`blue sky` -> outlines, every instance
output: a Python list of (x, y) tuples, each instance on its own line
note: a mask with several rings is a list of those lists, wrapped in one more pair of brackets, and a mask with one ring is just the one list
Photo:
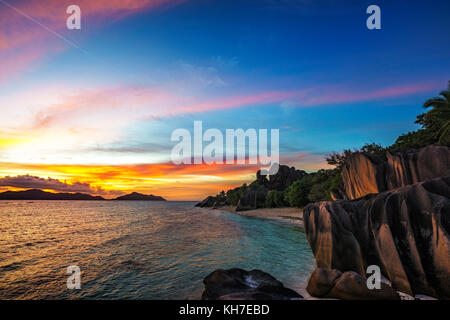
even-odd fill
[[(81, 49), (74, 48), (4, 5), (0, 4), (0, 97), (3, 115), (1, 137), (3, 154), (0, 163), (17, 163), (17, 169), (3, 170), (3, 174), (25, 173), (28, 169), (24, 164), (45, 165), (51, 164), (111, 166), (168, 163), (171, 148), (170, 133), (177, 128), (192, 128), (194, 120), (202, 120), (205, 128), (279, 128), (281, 151), (290, 164), (313, 171), (323, 166), (324, 154), (349, 148), (358, 148), (368, 141), (390, 146), (399, 134), (418, 128), (413, 123), (424, 101), (445, 89), (450, 78), (449, 1), (413, 1), (251, 0), (120, 1), (78, 2), (82, 12), (82, 30), (65, 29), (65, 0), (55, 4), (36, 1), (9, 1), (17, 8), (77, 44)], [(381, 8), (381, 30), (368, 30), (366, 8), (375, 3)], [(99, 183), (97, 178), (46, 169), (33, 174)], [(230, 181), (243, 181), (250, 174), (244, 169), (240, 176), (235, 175)], [(215, 167), (209, 175), (223, 177)], [(114, 188), (115, 179), (108, 185)]]

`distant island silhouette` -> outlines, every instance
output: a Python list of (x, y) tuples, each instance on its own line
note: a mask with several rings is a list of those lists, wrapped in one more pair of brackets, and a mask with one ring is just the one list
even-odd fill
[(28, 189), (30, 190), (18, 191), (8, 191), (0, 193), (0, 200), (99, 200), (112, 201), (116, 200), (129, 201), (135, 200), (144, 201), (168, 201), (160, 196), (151, 195), (147, 195), (135, 192), (112, 199), (106, 199), (100, 196), (93, 196), (88, 194), (80, 193), (56, 193), (48, 192), (38, 189)]
[(126, 195), (120, 196), (111, 200), (123, 200), (121, 201), (128, 200), (135, 200), (154, 201), (165, 201), (167, 200), (160, 196), (151, 195), (153, 194), (147, 195), (135, 192), (133, 192), (131, 193)]

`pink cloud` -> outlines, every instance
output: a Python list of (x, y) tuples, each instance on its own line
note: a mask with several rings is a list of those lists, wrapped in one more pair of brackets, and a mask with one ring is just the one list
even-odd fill
[[(10, 77), (28, 69), (32, 65), (50, 53), (67, 48), (67, 44), (49, 31), (32, 20), (33, 19), (53, 31), (67, 38), (66, 20), (68, 16), (66, 10), (68, 6), (74, 4), (72, 0), (51, 0), (47, 1), (33, 0), (11, 2), (10, 6), (0, 3), (0, 71), (1, 69), (0, 84)], [(89, 22), (90, 29), (97, 28), (103, 24), (118, 20), (141, 11), (171, 6), (183, 2), (184, 0), (79, 0), (75, 2), (81, 8), (83, 23)]]
[(336, 89), (322, 88), (310, 88), (303, 90), (279, 91), (266, 91), (205, 98), (194, 96), (186, 96), (164, 87), (121, 86), (97, 88), (85, 90), (72, 94), (60, 96), (61, 102), (40, 110), (34, 117), (33, 129), (44, 128), (62, 122), (67, 123), (79, 120), (81, 124), (88, 119), (98, 119), (107, 120), (111, 123), (115, 121), (120, 122), (139, 120), (150, 118), (156, 119), (189, 113), (195, 113), (236, 108), (252, 105), (262, 106), (275, 103), (280, 105), (287, 101), (298, 107), (311, 107), (321, 105), (350, 103), (389, 98), (431, 91), (436, 90), (438, 86), (431, 84), (408, 84), (410, 85), (393, 86), (375, 90), (370, 92), (357, 92), (351, 89), (336, 91)]
[(182, 95), (163, 87), (117, 86), (115, 87), (106, 87), (83, 90), (79, 92), (60, 96), (61, 102), (41, 109), (33, 116), (32, 129), (41, 129), (61, 123), (65, 125), (73, 124), (78, 120), (80, 125), (90, 122), (94, 118), (111, 123), (115, 121), (122, 123), (135, 120), (163, 118), (188, 113), (196, 113), (235, 108), (251, 105), (265, 105), (279, 102), (304, 95), (303, 91), (269, 91), (218, 97), (203, 98)]
[(289, 99), (294, 98), (299, 98), (305, 95), (305, 91), (300, 90), (298, 91), (274, 91), (262, 92), (253, 94), (230, 96), (199, 103), (183, 108), (183, 111), (188, 112), (193, 112), (208, 111), (222, 109), (227, 109), (234, 108), (240, 106), (250, 105), (255, 104), (265, 104), (279, 102)]
[(299, 101), (300, 104), (306, 106), (311, 106), (331, 104), (353, 103), (355, 102), (375, 100), (420, 93), (422, 93), (439, 90), (440, 86), (439, 84), (429, 82), (427, 83), (414, 83), (403, 85), (398, 85), (377, 89), (370, 91), (359, 91), (354, 89), (348, 88), (324, 87), (319, 90), (314, 90), (314, 92), (320, 91), (321, 94), (314, 93), (303, 100)]
[(7, 59), (0, 53), (0, 71), (1, 69), (0, 78), (0, 85), (4, 81), (10, 76), (15, 75), (22, 71), (25, 71), (31, 64), (36, 62), (42, 57), (42, 53), (38, 50), (30, 50), (26, 52), (22, 52), (16, 55), (14, 59)]
[(294, 167), (309, 171), (315, 171), (321, 169), (328, 169), (333, 168), (325, 160), (325, 154), (313, 154), (302, 152), (300, 153), (292, 153), (284, 154), (280, 155), (280, 163), (290, 166), (294, 166)]

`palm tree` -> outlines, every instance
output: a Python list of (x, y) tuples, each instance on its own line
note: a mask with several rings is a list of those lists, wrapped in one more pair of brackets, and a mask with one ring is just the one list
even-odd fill
[(423, 114), (419, 115), (417, 118), (416, 123), (420, 124), (433, 135), (433, 137), (439, 144), (448, 145), (450, 141), (450, 87), (449, 90), (443, 91), (440, 94), (440, 96), (432, 98), (426, 101), (423, 106), (424, 109), (432, 108), (432, 109)]

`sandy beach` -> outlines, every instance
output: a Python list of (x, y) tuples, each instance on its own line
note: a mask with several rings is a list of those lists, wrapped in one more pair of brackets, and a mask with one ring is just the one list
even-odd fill
[(224, 206), (216, 209), (214, 210), (221, 210), (233, 213), (251, 217), (281, 221), (303, 226), (303, 214), (302, 209), (289, 207), (283, 208), (263, 208), (245, 211), (236, 211), (234, 206)]

